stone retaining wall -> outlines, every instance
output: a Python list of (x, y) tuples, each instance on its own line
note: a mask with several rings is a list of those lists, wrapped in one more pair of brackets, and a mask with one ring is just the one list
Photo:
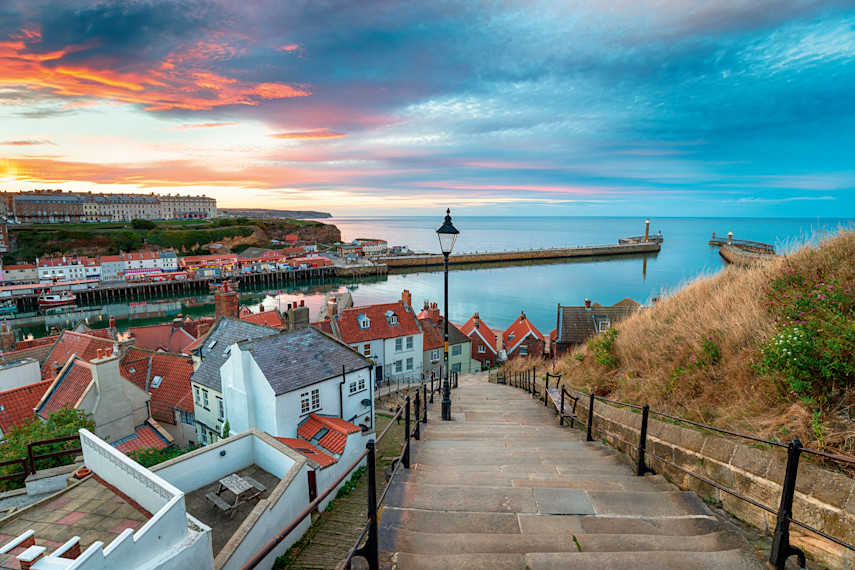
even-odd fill
[[(648, 421), (647, 444), (647, 465), (683, 489), (694, 491), (703, 499), (720, 505), (738, 518), (769, 534), (774, 532), (776, 516), (686, 474), (650, 456), (654, 454), (777, 511), (787, 462), (786, 450), (769, 451), (753, 446), (748, 439), (743, 443), (657, 420), (652, 413)], [(802, 453), (799, 468), (793, 510), (795, 519), (850, 544), (855, 544), (855, 480), (845, 475), (809, 463), (810, 455)], [(621, 408), (597, 401), (595, 407), (593, 437), (605, 440), (637, 460), (638, 450), (615, 439), (616, 437), (637, 445), (642, 416), (629, 408)], [(855, 569), (855, 553), (790, 524), (791, 543), (830, 567)], [(587, 398), (582, 398), (577, 407), (578, 417), (587, 418)]]
[[(503, 252), (490, 252), (450, 255), (449, 264), (473, 264), (489, 262), (521, 261), (526, 260), (618, 255), (657, 252), (662, 248), (659, 243), (647, 243), (603, 245), (532, 250), (526, 250)], [(392, 268), (443, 265), (443, 255), (394, 256), (382, 257), (378, 260)]]
[(745, 266), (754, 265), (760, 262), (766, 261), (775, 258), (774, 254), (757, 251), (751, 251), (733, 246), (725, 245), (720, 248), (719, 254), (728, 262), (735, 265)]

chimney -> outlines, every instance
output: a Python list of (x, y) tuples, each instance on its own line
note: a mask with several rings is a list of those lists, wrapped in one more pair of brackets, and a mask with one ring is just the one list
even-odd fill
[(404, 304), (409, 308), (412, 304), (412, 296), (409, 290), (404, 290), (402, 294), (402, 300)]
[(475, 329), (480, 328), (480, 318), (478, 313), (476, 312), (474, 315), (474, 327), (477, 328)]
[(3, 323), (0, 332), (0, 348), (3, 352), (10, 351), (15, 349), (16, 339), (14, 330), (7, 323)]
[(229, 282), (225, 281), (215, 292), (215, 317), (226, 316), (238, 318), (240, 306), (240, 301), (238, 292), (230, 289)]
[(644, 242), (647, 242), (649, 237), (649, 232), (650, 220), (648, 217), (645, 222)]
[(328, 304), (327, 317), (331, 318), (337, 315), (337, 302), (335, 298), (330, 298)]
[(526, 316), (524, 312), (525, 311), (521, 311), (520, 321), (524, 321), (526, 320)]
[(585, 308), (588, 310), (590, 310), (592, 305), (591, 300), (586, 298), (585, 301)]
[(133, 434), (135, 426), (133, 408), (124, 388), (127, 381), (120, 374), (119, 360), (116, 354), (106, 354), (104, 350), (98, 348), (96, 358), (90, 361), (90, 366), (93, 382), (97, 395), (92, 413), (96, 423), (95, 434), (102, 438), (107, 435), (115, 439), (120, 439)]
[(299, 307), (296, 303), (286, 311), (287, 330), (291, 331), (300, 330), (309, 326), (309, 308), (305, 306), (303, 301)]
[(114, 329), (115, 331), (116, 325), (116, 321), (114, 316), (110, 316), (109, 318), (108, 325), (110, 329)]
[(175, 329), (181, 328), (183, 323), (182, 319), (179, 317), (177, 317), (172, 320), (172, 328)]
[(437, 303), (431, 303), (428, 312), (428, 316), (433, 324), (438, 324), (440, 319), (440, 312)]

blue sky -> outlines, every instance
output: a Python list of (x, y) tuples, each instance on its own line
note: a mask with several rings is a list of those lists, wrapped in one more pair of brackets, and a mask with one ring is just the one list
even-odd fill
[(177, 192), (215, 196), (221, 205), (324, 210), (337, 215), (418, 215), (450, 205), (462, 215), (585, 215), (849, 217), (855, 198), (855, 2), (798, 0), (518, 2), (292, 2), (122, 1), (0, 1), (0, 190), (51, 188), (116, 192)]

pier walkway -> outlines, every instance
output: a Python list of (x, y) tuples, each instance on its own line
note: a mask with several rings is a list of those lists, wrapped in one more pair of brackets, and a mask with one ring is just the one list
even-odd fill
[(740, 569), (764, 567), (741, 536), (713, 514), (693, 493), (679, 491), (658, 475), (635, 476), (631, 465), (622, 455), (599, 442), (584, 442), (584, 432), (559, 426), (553, 411), (520, 389), (488, 383), (487, 373), (460, 376), (459, 388), (453, 391), (452, 422), (441, 422), (438, 403), (434, 406), (421, 442), (413, 442), (413, 470), (402, 472), (391, 485), (380, 519), (380, 549), (387, 562), (402, 569), (453, 569), (646, 568)]

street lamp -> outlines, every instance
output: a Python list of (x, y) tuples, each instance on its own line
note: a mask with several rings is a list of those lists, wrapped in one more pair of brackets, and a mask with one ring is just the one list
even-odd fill
[(443, 225), (436, 230), (444, 258), (444, 370), (443, 396), (441, 407), (441, 414), (442, 420), (446, 421), (451, 420), (451, 405), (449, 375), (449, 329), (448, 320), (449, 316), (448, 301), (448, 271), (449, 257), (459, 232), (453, 225), (450, 214), (450, 209), (448, 209)]

